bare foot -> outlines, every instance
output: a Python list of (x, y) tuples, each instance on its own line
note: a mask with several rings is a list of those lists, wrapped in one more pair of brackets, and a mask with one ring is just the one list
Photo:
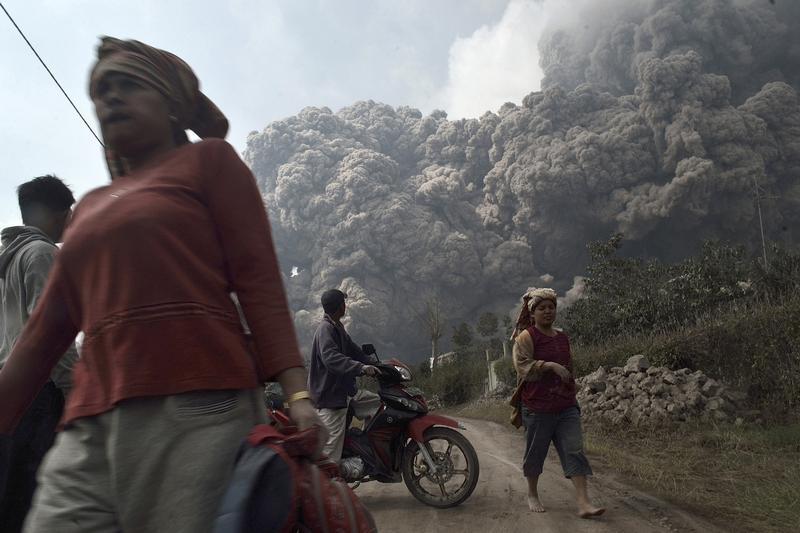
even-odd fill
[(527, 499), (529, 510), (533, 512), (540, 513), (547, 512), (537, 497), (528, 496)]
[(587, 505), (579, 507), (579, 514), (578, 512), (580, 518), (589, 518), (602, 515), (605, 511), (605, 508), (599, 507), (595, 507), (591, 504), (587, 504)]

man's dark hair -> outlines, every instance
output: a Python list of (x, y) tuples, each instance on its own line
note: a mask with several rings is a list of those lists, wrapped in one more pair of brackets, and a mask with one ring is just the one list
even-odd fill
[(32, 208), (37, 205), (46, 207), (55, 213), (66, 211), (76, 202), (71, 190), (62, 180), (52, 175), (45, 175), (33, 179), (20, 185), (17, 189), (18, 199), (23, 221), (26, 224)]
[(338, 311), (347, 298), (347, 294), (337, 289), (331, 289), (324, 292), (321, 297), (321, 304), (326, 314), (332, 314)]

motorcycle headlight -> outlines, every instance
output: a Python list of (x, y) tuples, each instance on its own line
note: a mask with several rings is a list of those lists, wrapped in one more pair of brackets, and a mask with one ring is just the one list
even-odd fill
[(412, 380), (412, 376), (410, 372), (407, 368), (401, 366), (395, 365), (394, 367), (399, 373), (401, 377), (404, 381), (410, 381)]
[(420, 412), (424, 412), (424, 408), (417, 401), (411, 400), (404, 398), (398, 398), (399, 403), (409, 410)]

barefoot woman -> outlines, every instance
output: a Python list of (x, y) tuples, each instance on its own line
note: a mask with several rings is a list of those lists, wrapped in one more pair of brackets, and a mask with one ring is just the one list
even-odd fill
[(576, 496), (579, 515), (584, 518), (600, 515), (605, 509), (593, 506), (588, 497), (586, 476), (593, 473), (583, 451), (582, 434), (579, 409), (577, 405), (575, 382), (571, 374), (572, 367), (569, 341), (567, 335), (553, 327), (556, 316), (557, 296), (553, 289), (534, 289), (523, 297), (523, 308), (513, 349), (513, 360), (520, 384), (516, 396), (520, 396), (522, 420), (526, 430), (526, 450), (523, 470), (529, 486), (528, 500), (529, 508), (535, 512), (544, 512), (538, 493), (538, 481), (551, 441), (555, 444), (565, 476), (571, 479), (576, 489)]
[[(263, 203), (252, 174), (224, 138), (228, 124), (222, 113), (198, 90), (198, 81), (191, 69), (176, 56), (138, 42), (103, 38), (90, 79), (90, 94), (103, 132), (112, 182), (87, 194), (78, 205), (44, 293), (0, 375), (0, 435), (11, 430), (77, 332), (85, 332), (82, 355), (74, 370), (74, 388), (67, 403), (61, 431), (39, 474), (41, 481), (25, 531), (62, 533), (95, 532), (188, 533), (210, 531), (240, 443), (264, 413), (259, 384), (277, 378), (289, 398), (290, 415), (301, 429), (319, 423), (306, 391), (306, 372), (296, 343)], [(230, 292), (236, 292), (254, 339), (254, 351), (249, 351)], [(190, 144), (184, 130), (191, 129), (204, 140)]]

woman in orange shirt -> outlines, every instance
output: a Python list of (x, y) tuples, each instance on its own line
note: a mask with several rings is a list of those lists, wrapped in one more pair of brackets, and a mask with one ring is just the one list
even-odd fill
[[(145, 532), (209, 532), (239, 446), (251, 427), (264, 418), (260, 384), (277, 379), (288, 396), (291, 416), (300, 430), (319, 424), (306, 389), (306, 374), (296, 341), (264, 206), (252, 174), (224, 138), (229, 123), (219, 110), (199, 89), (197, 78), (187, 64), (170, 53), (136, 42), (105, 38), (101, 42), (89, 87), (106, 146), (112, 183), (89, 192), (79, 203), (42, 298), (0, 374), (0, 434), (8, 434), (47, 377), (51, 367), (80, 330), (85, 333), (81, 358), (74, 370), (74, 388), (64, 411), (63, 429), (40, 471), (41, 484), (25, 527), (32, 532), (134, 531)], [(248, 347), (230, 293), (236, 292), (252, 334), (254, 349)], [(184, 130), (191, 129), (204, 140), (190, 144)]]

